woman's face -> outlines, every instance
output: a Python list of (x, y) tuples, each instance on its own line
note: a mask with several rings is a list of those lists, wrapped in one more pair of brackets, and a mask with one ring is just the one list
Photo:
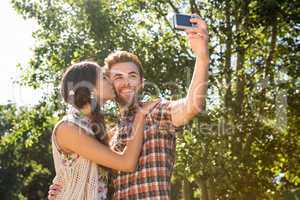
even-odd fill
[(115, 92), (112, 85), (111, 81), (108, 76), (106, 72), (100, 72), (97, 80), (96, 91), (96, 95), (101, 102), (105, 102), (105, 101), (114, 99), (115, 97)]

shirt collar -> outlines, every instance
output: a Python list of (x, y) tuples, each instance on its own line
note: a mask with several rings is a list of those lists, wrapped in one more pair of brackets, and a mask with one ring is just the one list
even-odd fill
[(127, 117), (132, 116), (137, 112), (138, 108), (139, 108), (143, 106), (143, 102), (138, 101), (138, 102), (127, 108), (121, 113), (121, 117)]

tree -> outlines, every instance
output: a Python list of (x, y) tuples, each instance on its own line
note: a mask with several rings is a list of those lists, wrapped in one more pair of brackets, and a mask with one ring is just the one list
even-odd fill
[(55, 121), (57, 120), (53, 115), (52, 109), (43, 103), (33, 108), (16, 108), (16, 106), (12, 104), (1, 106), (1, 113), (6, 114), (1, 120), (0, 164), (1, 183), (0, 190), (0, 199), (40, 199), (45, 197), (48, 191), (48, 186), (51, 181), (54, 170), (53, 160), (51, 159), (51, 153), (50, 140), (51, 130)]
[[(189, 50), (185, 37), (173, 29), (169, 17), (169, 12), (196, 12), (208, 23), (210, 32), (211, 59), (209, 89), (207, 99), (207, 112), (202, 113), (191, 123), (185, 127), (183, 135), (178, 136), (177, 155), (173, 178), (174, 199), (193, 199), (200, 198), (204, 200), (219, 199), (279, 199), (290, 194), (294, 195), (300, 183), (299, 145), (299, 65), (299, 10), (296, 1), (267, 0), (263, 1), (217, 0), (202, 1), (194, 0), (185, 1), (169, 0), (165, 1), (123, 0), (111, 1), (89, 0), (66, 0), (50, 1), (12, 0), (14, 7), (23, 17), (36, 19), (40, 27), (34, 34), (36, 40), (35, 53), (27, 66), (23, 66), (24, 74), (21, 83), (37, 88), (51, 85), (53, 91), (36, 108), (19, 110), (13, 106), (5, 108), (2, 112), (6, 113), (1, 120), (1, 130), (5, 130), (1, 137), (1, 170), (9, 176), (15, 175), (12, 180), (16, 186), (11, 188), (5, 178), (1, 178), (1, 191), (5, 191), (5, 197), (39, 199), (44, 196), (53, 174), (53, 164), (49, 163), (50, 151), (50, 136), (51, 128), (55, 122), (64, 112), (64, 106), (61, 102), (57, 87), (64, 69), (73, 62), (86, 59), (92, 59), (102, 63), (107, 54), (117, 49), (128, 50), (137, 54), (142, 60), (147, 80), (145, 94), (170, 98), (181, 98), (185, 93), (194, 65), (194, 58)], [(278, 181), (273, 179), (282, 173), (285, 177)], [(10, 116), (9, 111), (23, 114)], [(46, 161), (36, 155), (45, 155)], [(33, 188), (39, 188), (40, 192), (34, 192)], [(9, 158), (15, 161), (8, 164)], [(25, 171), (19, 170), (25, 165)], [(18, 137), (22, 142), (15, 142)], [(40, 169), (34, 173), (32, 169)]]

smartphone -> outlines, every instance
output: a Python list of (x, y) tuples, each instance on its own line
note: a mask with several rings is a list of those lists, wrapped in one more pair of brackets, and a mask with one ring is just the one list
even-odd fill
[(173, 27), (177, 30), (181, 30), (192, 29), (197, 28), (197, 25), (190, 22), (190, 20), (192, 17), (196, 17), (196, 16), (185, 14), (181, 14), (177, 13), (173, 15)]

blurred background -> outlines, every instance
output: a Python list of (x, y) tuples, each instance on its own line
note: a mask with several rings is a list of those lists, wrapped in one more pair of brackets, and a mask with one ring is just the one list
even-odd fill
[[(145, 96), (159, 96), (169, 99), (177, 99), (184, 96), (192, 75), (195, 59), (188, 45), (185, 34), (174, 30), (172, 26), (172, 13), (197, 13), (208, 23), (210, 36), (210, 55), (211, 61), (208, 93), (205, 112), (198, 115), (189, 125), (185, 126), (183, 134), (177, 137), (177, 155), (172, 180), (172, 199), (177, 200), (228, 200), (300, 199), (300, 35), (300, 2), (295, 0), (180, 0), (52, 0), (2, 0), (0, 4), (1, 31), (0, 35), (1, 89), (0, 122), (0, 199), (18, 199), (25, 200), (46, 199), (48, 188), (54, 176), (54, 168), (51, 149), (51, 134), (54, 124), (64, 115), (66, 110), (59, 93), (59, 84), (62, 73), (70, 64), (81, 60), (92, 59), (101, 64), (107, 55), (116, 50), (126, 50), (137, 54), (143, 63), (146, 79), (152, 84), (146, 84)], [(109, 116), (107, 124), (113, 125), (117, 121), (116, 108), (112, 105), (107, 112)]]

